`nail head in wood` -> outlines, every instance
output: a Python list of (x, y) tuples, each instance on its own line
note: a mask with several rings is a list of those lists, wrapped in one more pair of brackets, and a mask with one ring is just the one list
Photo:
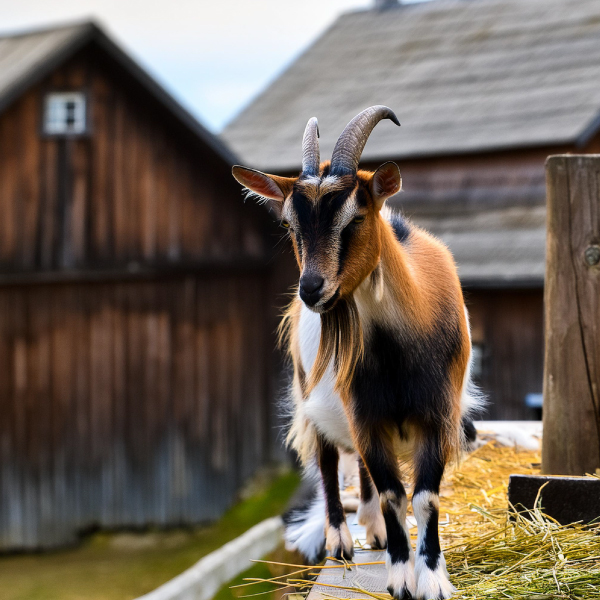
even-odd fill
[(595, 245), (591, 245), (586, 249), (584, 254), (586, 263), (589, 266), (594, 266), (600, 263), (600, 246)]

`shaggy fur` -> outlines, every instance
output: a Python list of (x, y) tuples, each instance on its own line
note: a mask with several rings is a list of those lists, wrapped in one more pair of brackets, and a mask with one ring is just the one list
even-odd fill
[[(319, 465), (322, 498), (295, 512), (285, 539), (312, 558), (319, 556), (324, 543), (330, 555), (349, 558), (353, 550), (343, 515), (337, 479), (338, 448), (359, 454), (361, 461), (361, 518), (368, 527), (371, 544), (388, 546), (389, 591), (396, 600), (411, 596), (424, 600), (449, 597), (452, 592), (438, 538), (439, 486), (447, 462), (458, 458), (473, 434), (472, 415), (481, 402), (470, 376), (471, 348), (468, 318), (455, 265), (449, 250), (438, 240), (403, 217), (384, 208), (385, 200), (401, 190), (399, 167), (387, 162), (374, 172), (353, 170), (370, 130), (382, 117), (398, 121), (387, 107), (371, 107), (356, 117), (344, 131), (334, 153), (335, 170), (327, 162), (296, 178), (281, 178), (234, 166), (234, 176), (249, 190), (268, 200), (289, 234), (301, 274), (297, 294), (284, 315), (279, 334), (291, 357), (295, 372), (290, 392), (292, 420), (287, 439), (306, 466)], [(419, 542), (415, 556), (405, 524), (407, 501), (397, 456), (411, 456), (415, 482), (413, 503), (419, 524)], [(314, 119), (306, 126), (312, 137), (304, 140), (305, 162), (317, 155)], [(315, 517), (316, 506), (325, 506), (326, 518), (323, 522)], [(355, 151), (343, 144), (357, 143)]]

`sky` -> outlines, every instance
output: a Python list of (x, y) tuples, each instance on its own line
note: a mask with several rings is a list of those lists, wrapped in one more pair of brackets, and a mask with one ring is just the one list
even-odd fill
[(212, 131), (217, 132), (342, 13), (346, 11), (368, 8), (374, 0), (227, 0), (0, 0), (0, 33), (93, 18), (182, 104)]

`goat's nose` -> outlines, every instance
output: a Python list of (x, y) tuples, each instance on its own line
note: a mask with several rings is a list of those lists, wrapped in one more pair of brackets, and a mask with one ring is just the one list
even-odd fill
[(324, 282), (324, 278), (317, 274), (309, 273), (302, 276), (300, 280), (300, 296), (303, 301), (310, 306), (314, 305), (321, 298), (321, 294)]
[(300, 286), (307, 294), (312, 294), (318, 291), (322, 288), (324, 281), (323, 277), (317, 274), (311, 273), (302, 276), (300, 280)]

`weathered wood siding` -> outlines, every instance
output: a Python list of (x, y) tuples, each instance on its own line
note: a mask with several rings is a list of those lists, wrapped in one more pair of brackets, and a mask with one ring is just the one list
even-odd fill
[(195, 523), (216, 517), (227, 507), (240, 484), (268, 459), (270, 431), (267, 348), (270, 341), (264, 329), (265, 311), (262, 278), (252, 273), (242, 276), (217, 275), (177, 278), (167, 281), (3, 287), (0, 296), (0, 549), (49, 546), (72, 540), (78, 531), (92, 526), (115, 527)]
[[(231, 176), (229, 167), (211, 151), (194, 140), (150, 98), (139, 90), (99, 53), (91, 47), (21, 98), (0, 117), (0, 269), (2, 273), (65, 269), (125, 268), (142, 265), (169, 265), (264, 256), (264, 242), (254, 207), (243, 205), (239, 186)], [(41, 122), (43, 98), (46, 91), (75, 89), (87, 92), (90, 134), (72, 138), (43, 136)]]
[(473, 343), (482, 348), (482, 372), (477, 381), (490, 402), (484, 417), (495, 420), (518, 420), (539, 419), (539, 414), (533, 409), (525, 406), (525, 396), (529, 393), (541, 393), (543, 384), (544, 337), (543, 322), (543, 291), (539, 289), (527, 290), (467, 290), (465, 296), (471, 322)]
[[(191, 524), (217, 517), (231, 503), (242, 482), (273, 455), (273, 308), (278, 289), (268, 266), (266, 218), (261, 207), (243, 203), (239, 187), (230, 175), (230, 166), (127, 78), (99, 49), (90, 46), (20, 98), (0, 116), (0, 550), (57, 546), (72, 541), (80, 531), (93, 526), (114, 527)], [(82, 137), (44, 137), (41, 125), (43, 98), (47, 91), (76, 89), (87, 92), (91, 132)]]

